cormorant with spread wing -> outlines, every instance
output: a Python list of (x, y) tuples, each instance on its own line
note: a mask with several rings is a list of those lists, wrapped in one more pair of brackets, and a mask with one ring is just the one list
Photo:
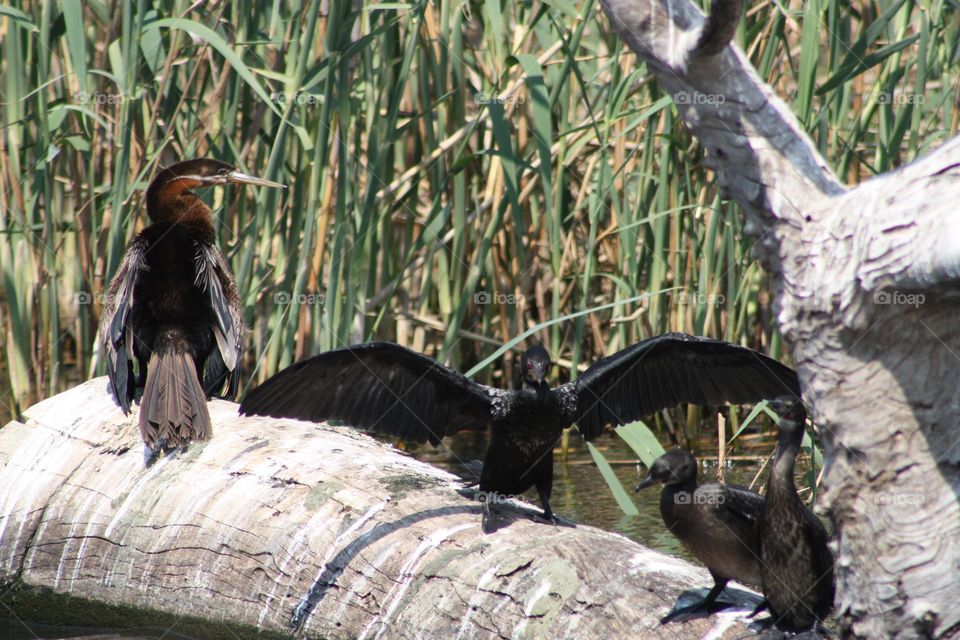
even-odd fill
[[(122, 410), (128, 414), (136, 387), (143, 387), (139, 420), (141, 433), (148, 449), (149, 461), (165, 450), (181, 447), (193, 440), (206, 440), (212, 433), (206, 403), (206, 395), (226, 389), (225, 397), (232, 399), (237, 389), (243, 322), (235, 281), (226, 259), (215, 244), (215, 232), (210, 208), (190, 189), (204, 186), (221, 185), (231, 182), (273, 187), (283, 185), (239, 172), (226, 163), (211, 159), (195, 159), (175, 164), (161, 170), (146, 191), (146, 209), (151, 222), (130, 245), (107, 293), (100, 325), (100, 336), (111, 385)], [(134, 381), (133, 360), (138, 360), (138, 378)]]
[(683, 402), (704, 405), (753, 402), (786, 394), (800, 397), (799, 384), (794, 370), (753, 350), (720, 341), (677, 333), (652, 337), (596, 362), (578, 379), (551, 390), (546, 380), (552, 360), (543, 346), (531, 346), (521, 357), (522, 381), (519, 389), (506, 391), (479, 384), (425, 356), (390, 342), (375, 342), (338, 349), (309, 358), (284, 369), (247, 394), (240, 408), (240, 413), (323, 421), (331, 418), (408, 441), (439, 443), (443, 437), (462, 429), (493, 427), (479, 483), (479, 491), (513, 495), (536, 485), (547, 520), (554, 520), (550, 500), (553, 479), (553, 449), (563, 429), (575, 422), (586, 441), (598, 437), (607, 425), (621, 425)]

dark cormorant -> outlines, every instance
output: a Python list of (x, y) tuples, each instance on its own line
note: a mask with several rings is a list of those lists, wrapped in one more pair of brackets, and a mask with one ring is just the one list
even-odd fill
[[(621, 425), (683, 402), (705, 405), (754, 402), (786, 393), (799, 396), (799, 383), (793, 370), (753, 350), (715, 340), (676, 333), (649, 338), (595, 363), (578, 379), (551, 390), (546, 380), (552, 362), (546, 348), (534, 345), (521, 356), (522, 382), (518, 390), (506, 391), (479, 384), (425, 356), (392, 343), (376, 342), (338, 349), (296, 363), (278, 373), (246, 395), (239, 412), (320, 421), (335, 419), (409, 441), (439, 443), (443, 437), (464, 428), (482, 429), (490, 424), (492, 432), (479, 483), (480, 492), (514, 495), (536, 485), (547, 520), (553, 520), (550, 499), (553, 477), (553, 449), (563, 429), (575, 422), (586, 441), (597, 437), (607, 425)], [(489, 511), (485, 508), (485, 531)]]
[[(121, 409), (128, 414), (136, 387), (144, 388), (140, 406), (140, 429), (151, 461), (162, 451), (184, 446), (192, 440), (205, 440), (212, 434), (206, 396), (226, 389), (225, 397), (232, 399), (237, 389), (243, 320), (234, 278), (225, 258), (215, 244), (215, 232), (210, 208), (190, 189), (233, 182), (278, 188), (284, 185), (241, 173), (226, 163), (211, 159), (197, 159), (181, 162), (161, 170), (146, 191), (146, 209), (151, 222), (130, 245), (108, 291), (100, 324), (100, 335), (111, 384)], [(138, 360), (138, 377), (135, 383), (133, 376), (133, 359)]]
[(677, 537), (690, 552), (708, 568), (714, 580), (714, 585), (703, 602), (671, 612), (664, 622), (680, 614), (698, 610), (715, 611), (724, 607), (716, 605), (716, 600), (730, 579), (758, 587), (762, 584), (759, 541), (759, 521), (765, 498), (757, 493), (739, 486), (719, 483), (697, 484), (697, 462), (689, 452), (675, 448), (661, 456), (651, 465), (649, 475), (636, 489), (640, 490), (658, 482), (663, 485), (660, 501), (660, 512), (667, 529)]
[(794, 478), (795, 461), (802, 441), (806, 416), (802, 403), (794, 397), (776, 398), (770, 405), (781, 415), (778, 431), (778, 449), (767, 484), (765, 503), (759, 521), (762, 583), (764, 594), (775, 624), (783, 630), (802, 631), (823, 620), (832, 610), (835, 589), (832, 554), (828, 547), (828, 535), (820, 519), (802, 502), (797, 493)]

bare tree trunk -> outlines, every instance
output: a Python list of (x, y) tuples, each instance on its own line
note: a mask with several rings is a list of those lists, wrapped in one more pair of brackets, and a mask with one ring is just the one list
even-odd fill
[(821, 502), (836, 524), (838, 596), (836, 603), (843, 633), (864, 638), (960, 636), (960, 430), (956, 429), (960, 410), (960, 289), (960, 138), (911, 165), (844, 190), (783, 102), (759, 78), (740, 50), (729, 43), (741, 10), (740, 1), (715, 1), (709, 21), (687, 0), (601, 0), (614, 28), (673, 95), (680, 113), (706, 149), (726, 194), (738, 202), (747, 216), (747, 232), (757, 237), (756, 253), (773, 275), (779, 325), (792, 349), (803, 387), (823, 436), (827, 465)]
[[(212, 441), (191, 446), (186, 453), (145, 468), (135, 415), (123, 417), (108, 392), (106, 378), (98, 378), (28, 409), (28, 424), (12, 423), (0, 430), (0, 582), (13, 580), (100, 602), (236, 625), (306, 638), (568, 638), (660, 638), (659, 620), (685, 591), (695, 588), (703, 594), (712, 581), (705, 570), (645, 548), (620, 536), (588, 527), (547, 526), (522, 517), (493, 535), (481, 534), (479, 504), (458, 494), (460, 480), (354, 431), (289, 420), (239, 417), (234, 403), (211, 401), (210, 412), (216, 432)], [(746, 611), (670, 625), (668, 632), (677, 637), (737, 637), (747, 632)], [(156, 624), (147, 615), (138, 624)]]

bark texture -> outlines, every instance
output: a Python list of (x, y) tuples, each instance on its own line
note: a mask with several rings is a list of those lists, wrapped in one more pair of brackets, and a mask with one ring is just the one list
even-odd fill
[(742, 2), (715, 0), (710, 22), (689, 0), (601, 0), (614, 28), (671, 92), (686, 123), (704, 145), (726, 195), (736, 200), (745, 212), (747, 232), (757, 237), (755, 252), (773, 276), (779, 325), (796, 362), (807, 401), (822, 432), (827, 467), (821, 504), (835, 522), (838, 588), (837, 607), (844, 634), (862, 637), (960, 637), (960, 403), (960, 157), (960, 139), (954, 139), (915, 163), (848, 189), (843, 188), (784, 103), (760, 79), (737, 46), (717, 47), (717, 37), (734, 34), (727, 22), (738, 19)]
[(27, 424), (14, 422), (0, 430), (0, 582), (13, 579), (100, 602), (241, 625), (308, 638), (584, 638), (737, 637), (745, 634), (749, 609), (660, 627), (658, 622), (687, 590), (698, 589), (701, 598), (713, 581), (705, 570), (650, 550), (623, 537), (586, 526), (554, 527), (522, 519), (487, 537), (480, 532), (480, 505), (458, 493), (460, 480), (352, 430), (296, 421), (239, 417), (235, 403), (210, 402), (214, 439), (146, 468), (135, 414), (124, 417), (114, 404), (104, 376), (29, 408)]

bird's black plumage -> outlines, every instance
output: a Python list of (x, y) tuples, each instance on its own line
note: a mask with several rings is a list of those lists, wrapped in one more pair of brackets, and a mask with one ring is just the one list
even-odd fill
[(395, 436), (409, 442), (430, 442), (436, 445), (444, 437), (464, 428), (483, 429), (490, 423), (491, 404), (505, 392), (476, 384), (458, 372), (442, 365), (430, 358), (393, 343), (372, 342), (335, 350), (292, 364), (246, 395), (240, 409), (241, 413), (290, 417), (318, 422), (330, 419), (347, 420), (354, 426)]
[(549, 502), (552, 485), (552, 450), (563, 429), (576, 422), (587, 441), (598, 436), (606, 425), (620, 425), (682, 402), (722, 403), (727, 401), (752, 402), (782, 394), (800, 395), (798, 382), (793, 370), (754, 351), (723, 342), (680, 334), (667, 334), (644, 341), (594, 364), (578, 379), (552, 390), (545, 381), (551, 365), (549, 353), (540, 345), (528, 349), (521, 358), (522, 382), (517, 390), (505, 391), (479, 384), (429, 358), (392, 343), (370, 343), (343, 348), (306, 359), (276, 374), (247, 395), (240, 408), (241, 413), (314, 420), (341, 419), (357, 426), (413, 441), (434, 443), (461, 428), (481, 428), (490, 424), (492, 433), (480, 481), (480, 491), (516, 495), (536, 485), (547, 518), (553, 518)]
[(832, 608), (835, 592), (832, 554), (828, 547), (828, 534), (820, 519), (802, 502), (797, 493), (794, 480), (795, 460), (801, 445), (806, 414), (802, 404), (795, 397), (777, 398), (771, 405), (782, 415), (778, 429), (778, 448), (767, 484), (765, 505), (760, 517), (760, 545), (763, 591), (775, 624), (784, 630), (801, 631), (809, 628), (826, 617)]
[(761, 580), (759, 537), (759, 520), (765, 499), (757, 493), (735, 485), (716, 483), (697, 485), (697, 462), (689, 452), (675, 448), (656, 459), (651, 466), (648, 477), (636, 489), (643, 489), (659, 481), (663, 486), (660, 501), (660, 511), (666, 528), (676, 536), (691, 553), (707, 566), (714, 580), (714, 585), (704, 601), (692, 608), (714, 610), (716, 599), (731, 578), (752, 586), (760, 586)]
[(586, 439), (600, 434), (607, 425), (623, 424), (681, 403), (709, 405), (752, 403), (782, 395), (801, 396), (795, 371), (781, 363), (751, 349), (717, 340), (678, 333), (669, 333), (647, 339), (594, 363), (581, 377), (557, 390), (576, 397), (576, 414), (574, 420)]
[[(239, 182), (269, 186), (281, 185), (242, 174), (226, 163), (210, 159), (198, 159), (178, 163), (161, 170), (146, 191), (147, 212), (151, 222), (132, 242), (108, 290), (100, 323), (100, 339), (112, 388), (123, 411), (128, 413), (137, 387), (144, 387), (140, 407), (140, 430), (152, 458), (163, 449), (182, 447), (192, 440), (208, 439), (211, 430), (205, 397), (218, 392), (231, 399), (235, 395), (239, 377), (238, 362), (241, 352), (243, 324), (236, 283), (226, 260), (216, 244), (210, 208), (190, 190), (200, 186)], [(133, 360), (138, 362), (138, 378), (133, 376)]]

